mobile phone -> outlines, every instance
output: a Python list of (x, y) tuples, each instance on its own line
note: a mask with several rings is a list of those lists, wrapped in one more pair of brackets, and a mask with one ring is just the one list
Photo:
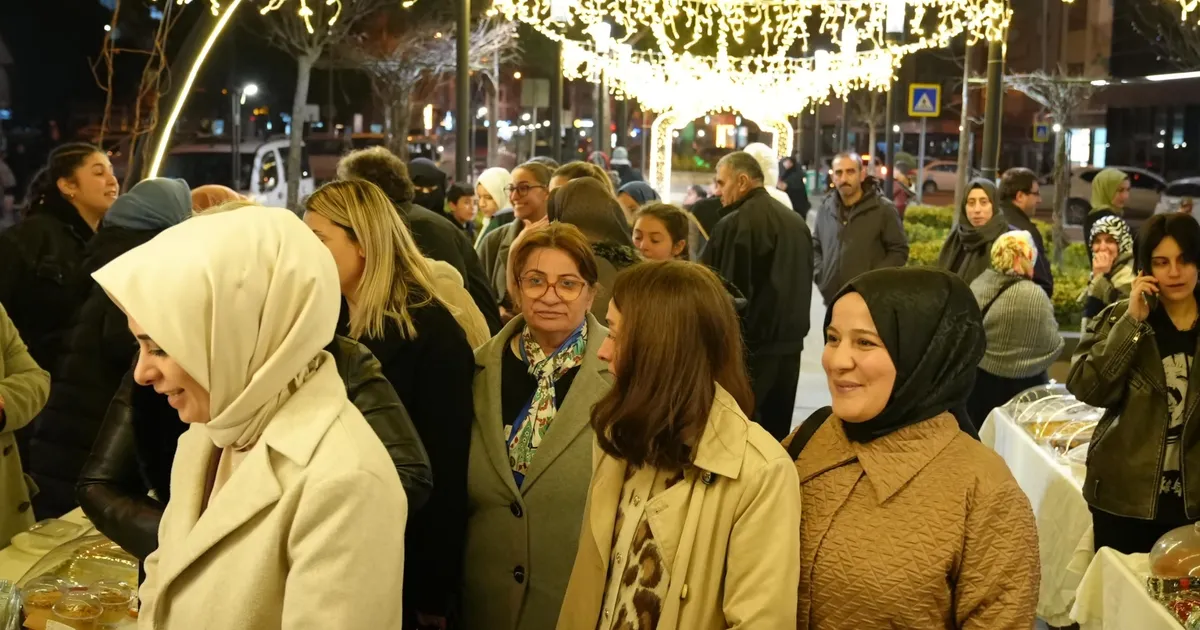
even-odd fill
[(1157, 307), (1159, 303), (1158, 295), (1147, 291), (1143, 291), (1142, 295), (1147, 305), (1149, 311), (1154, 311)]

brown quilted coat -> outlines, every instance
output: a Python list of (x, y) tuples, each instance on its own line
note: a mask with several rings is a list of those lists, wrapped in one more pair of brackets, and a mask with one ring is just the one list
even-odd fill
[(865, 444), (849, 442), (840, 420), (831, 417), (815, 434), (796, 463), (801, 482), (804, 513), (801, 528), (801, 569), (797, 630), (829, 630), (874, 628), (1028, 630), (1034, 625), (1040, 573), (1036, 529), (1030, 504), (1000, 456), (959, 430), (953, 415), (943, 414)]

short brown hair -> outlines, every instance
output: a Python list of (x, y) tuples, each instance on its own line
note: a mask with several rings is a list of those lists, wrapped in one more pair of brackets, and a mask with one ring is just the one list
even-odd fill
[(649, 465), (659, 469), (676, 470), (691, 464), (715, 400), (717, 383), (731, 394), (745, 415), (753, 415), (754, 398), (745, 367), (741, 334), (733, 300), (715, 274), (703, 265), (680, 261), (640, 262), (617, 275), (610, 304), (620, 312), (621, 323), (615, 339), (618, 367), (613, 387), (592, 409), (591, 423), (602, 450), (635, 466)]
[(612, 182), (608, 175), (607, 171), (596, 165), (588, 162), (576, 161), (562, 166), (553, 172), (553, 177), (563, 177), (570, 181), (586, 178), (594, 179), (603, 184), (610, 194), (615, 197), (616, 192), (612, 187)]
[[(534, 252), (539, 249), (556, 249), (566, 254), (575, 262), (584, 281), (594, 288), (599, 280), (598, 266), (591, 246), (588, 240), (576, 226), (570, 224), (555, 222), (545, 227), (537, 228), (528, 234), (523, 236), (512, 253), (511, 266), (507, 271), (509, 288), (517, 286), (521, 271)], [(511, 296), (515, 304), (519, 304), (519, 292)]]
[(342, 180), (362, 180), (377, 185), (394, 204), (402, 204), (411, 203), (415, 195), (415, 190), (406, 165), (399, 157), (384, 147), (377, 146), (351, 152), (341, 158), (337, 166), (337, 177)]
[(999, 187), (999, 196), (1001, 201), (1013, 201), (1018, 193), (1031, 193), (1033, 185), (1037, 182), (1037, 176), (1032, 170), (1022, 167), (1015, 167), (1006, 171), (1002, 176)]
[(542, 162), (529, 161), (517, 166), (513, 171), (513, 175), (518, 170), (524, 170), (532, 174), (539, 183), (544, 186), (548, 186), (553, 176), (553, 170)]

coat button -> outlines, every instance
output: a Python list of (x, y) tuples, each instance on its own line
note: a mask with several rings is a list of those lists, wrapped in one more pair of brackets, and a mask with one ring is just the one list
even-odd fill
[(714, 481), (715, 477), (714, 473), (710, 472), (705, 472), (702, 477), (702, 483), (706, 485), (711, 485)]
[(523, 583), (525, 579), (525, 569), (519, 565), (514, 568), (513, 573), (513, 577), (515, 581), (519, 584)]
[(514, 501), (510, 505), (510, 510), (514, 517), (520, 518), (523, 514), (522, 508), (518, 502)]
[(18, 507), (18, 512), (23, 513), (29, 510), (31, 506), (31, 502), (21, 502)]

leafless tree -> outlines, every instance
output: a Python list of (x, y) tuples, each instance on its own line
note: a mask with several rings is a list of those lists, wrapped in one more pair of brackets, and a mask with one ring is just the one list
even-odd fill
[(868, 130), (868, 154), (870, 155), (869, 170), (872, 175), (877, 173), (878, 161), (875, 157), (875, 148), (877, 144), (877, 130), (885, 124), (885, 111), (880, 101), (884, 96), (878, 91), (861, 91), (851, 99), (852, 109), (856, 120), (861, 124), (866, 126)]
[(1038, 72), (1021, 75), (1011, 75), (1005, 78), (1006, 86), (1023, 93), (1046, 109), (1055, 123), (1059, 124), (1064, 131), (1055, 134), (1055, 155), (1053, 176), (1054, 192), (1052, 215), (1055, 264), (1061, 267), (1064, 247), (1067, 243), (1064, 233), (1064, 214), (1068, 191), (1066, 130), (1073, 112), (1099, 89), (1087, 78), (1069, 76), (1060, 68), (1056, 74)]
[[(294, 57), (297, 64), (297, 79), (291, 115), (292, 120), (286, 173), (299, 173), (301, 164), (302, 135), (312, 69), (320, 58), (334, 45), (345, 40), (362, 20), (388, 6), (396, 4), (398, 0), (345, 0), (329, 3), (323, 1), (306, 3), (311, 13), (307, 20), (298, 17), (293, 9), (288, 7), (267, 11), (268, 1), (262, 0), (258, 3), (262, 12), (263, 34), (269, 43)], [(298, 200), (300, 178), (288, 175), (288, 207), (295, 207)]]
[(1190, 16), (1186, 19), (1180, 20), (1180, 8), (1177, 0), (1140, 0), (1133, 3), (1135, 18), (1133, 23), (1136, 30), (1169, 61), (1174, 63), (1181, 68), (1191, 68), (1200, 67), (1200, 25)]
[[(122, 186), (128, 187), (143, 177), (144, 164), (141, 156), (159, 122), (159, 107), (161, 94), (169, 92), (170, 75), (166, 47), (167, 40), (185, 8), (173, 2), (164, 3), (161, 9), (162, 15), (149, 38), (123, 37), (121, 23), (123, 10), (138, 13), (148, 10), (144, 0), (116, 0), (111, 20), (98, 57), (92, 64), (93, 74), (99, 86), (105, 93), (105, 107), (96, 142), (102, 143), (113, 127), (114, 106), (132, 112), (122, 127), (129, 135), (124, 157), (128, 165)], [(113, 85), (119, 71), (117, 61), (132, 58), (142, 58), (139, 83), (131, 99), (117, 99)]]
[[(342, 62), (365, 72), (370, 79), (374, 95), (385, 111), (385, 130), (388, 148), (405, 160), (408, 156), (407, 134), (414, 102), (421, 95), (437, 86), (456, 70), (456, 32), (452, 23), (435, 17), (422, 19), (388, 20), (345, 41), (338, 51)], [(495, 75), (500, 65), (514, 59), (519, 49), (516, 23), (504, 21), (483, 20), (476, 23), (470, 35), (470, 69), (473, 74), (488, 77), (494, 88), (498, 79)], [(469, 127), (469, 121), (457, 121), (463, 134)]]

